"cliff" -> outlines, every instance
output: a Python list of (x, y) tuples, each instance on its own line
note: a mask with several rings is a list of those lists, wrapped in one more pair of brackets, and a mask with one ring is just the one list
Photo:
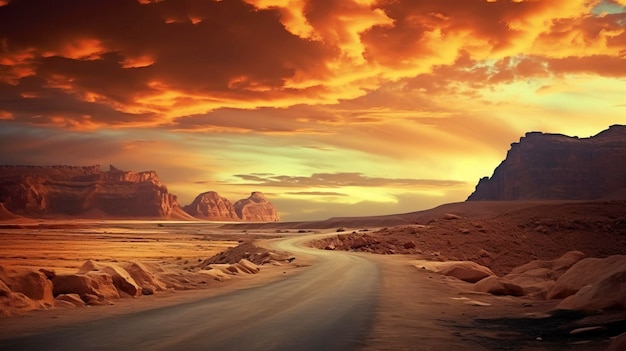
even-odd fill
[(220, 196), (217, 192), (209, 191), (198, 195), (191, 204), (184, 207), (184, 211), (194, 217), (207, 220), (222, 221), (270, 222), (274, 222), (279, 221), (279, 216), (277, 210), (265, 197), (261, 192), (253, 192), (249, 198), (237, 201), (234, 205), (227, 199)]
[(117, 217), (167, 217), (171, 215), (181, 216), (176, 197), (168, 192), (166, 186), (162, 184), (154, 171), (141, 172), (123, 171), (111, 166), (109, 171), (102, 171), (99, 165), (85, 167), (69, 166), (0, 166), (0, 202), (11, 213), (28, 217), (48, 217), (65, 216), (98, 217), (104, 216)]
[(546, 134), (538, 132), (527, 133), (518, 143), (513, 143), (505, 159), (494, 171), (493, 176), (480, 179), (474, 192), (469, 196), (468, 201), (481, 200), (514, 200), (551, 199), (580, 200), (601, 198), (626, 188), (626, 125), (616, 125), (590, 138), (571, 137), (559, 134)]

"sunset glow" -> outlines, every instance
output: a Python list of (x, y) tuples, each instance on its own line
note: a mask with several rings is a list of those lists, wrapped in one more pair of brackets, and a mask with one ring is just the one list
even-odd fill
[(262, 191), (278, 209), (283, 221), (408, 212), (466, 199), (481, 176), (490, 176), (513, 143), (530, 130), (589, 137), (615, 124), (626, 124), (626, 0), (529, 1), (495, 0), (312, 1), (306, 0), (150, 1), (146, 0), (88, 1), (0, 0), (0, 164), (73, 165), (111, 164), (123, 170), (155, 170), (182, 205), (189, 204), (198, 193), (213, 190), (234, 201), (248, 196), (251, 191)]

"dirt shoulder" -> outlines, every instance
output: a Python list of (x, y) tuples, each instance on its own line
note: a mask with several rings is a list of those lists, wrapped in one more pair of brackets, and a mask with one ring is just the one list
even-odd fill
[(364, 254), (379, 264), (383, 276), (376, 319), (369, 337), (363, 341), (363, 350), (408, 350), (419, 349), (439, 351), (452, 350), (561, 350), (584, 351), (606, 350), (610, 342), (608, 336), (593, 334), (570, 334), (571, 330), (596, 325), (612, 325), (623, 330), (626, 314), (623, 310), (599, 314), (589, 314), (578, 312), (555, 314), (555, 308), (559, 300), (535, 300), (524, 297), (498, 296), (473, 291), (473, 284), (417, 268), (409, 264), (412, 256)]

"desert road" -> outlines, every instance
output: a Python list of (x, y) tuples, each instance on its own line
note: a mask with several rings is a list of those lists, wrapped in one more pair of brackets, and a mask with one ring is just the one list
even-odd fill
[(177, 305), (106, 318), (81, 324), (58, 327), (39, 334), (21, 338), (0, 340), (0, 350), (49, 350), (238, 350), (349, 350), (357, 348), (361, 339), (366, 335), (373, 322), (380, 278), (379, 269), (375, 263), (360, 256), (345, 252), (325, 251), (303, 247), (302, 243), (311, 237), (294, 237), (272, 242), (277, 249), (314, 257), (314, 264), (289, 277), (257, 287)]

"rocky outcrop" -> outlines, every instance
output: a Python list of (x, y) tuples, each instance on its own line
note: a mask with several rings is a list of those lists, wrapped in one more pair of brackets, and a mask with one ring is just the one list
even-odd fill
[(572, 266), (585, 257), (585, 254), (579, 251), (571, 251), (558, 258), (553, 260), (535, 260), (514, 269), (503, 278), (523, 288), (526, 294), (532, 297), (544, 299), (554, 286), (556, 281)]
[(96, 165), (87, 167), (65, 166), (0, 166), (0, 201), (3, 205), (3, 210), (19, 216), (34, 217), (75, 216), (86, 217), (167, 217), (182, 211), (178, 207), (177, 198), (168, 192), (166, 186), (162, 184), (154, 171), (139, 172), (123, 171), (111, 166), (109, 171), (103, 171)]
[(22, 268), (13, 268), (0, 266), (0, 316), (7, 316), (12, 315), (19, 311), (26, 311), (43, 307), (50, 307), (54, 305), (53, 290), (53, 286), (51, 282), (45, 274), (41, 272)]
[(81, 267), (78, 272), (80, 274), (85, 274), (91, 272), (100, 272), (105, 273), (111, 276), (114, 285), (120, 295), (125, 294), (135, 297), (142, 294), (142, 289), (128, 272), (123, 267), (113, 264), (103, 264), (88, 260)]
[(243, 221), (277, 222), (279, 219), (278, 213), (276, 209), (265, 197), (261, 192), (252, 192), (249, 198), (235, 202), (234, 206), (237, 216)]
[[(89, 272), (85, 274), (60, 274), (55, 276), (52, 280), (55, 297), (61, 294), (78, 294), (87, 304), (90, 296), (95, 296), (102, 301), (120, 298), (119, 292), (115, 286), (112, 278), (109, 274), (98, 272)], [(91, 295), (86, 297), (84, 295)]]
[(277, 209), (273, 206), (261, 192), (252, 192), (250, 197), (237, 201), (234, 205), (227, 199), (222, 197), (216, 192), (210, 191), (198, 195), (192, 203), (184, 207), (184, 211), (194, 217), (207, 220), (222, 221), (268, 222), (275, 222), (279, 221), (279, 217)]
[(626, 309), (626, 255), (615, 255), (604, 258), (590, 258), (584, 259), (575, 264), (556, 281), (555, 285), (547, 295), (547, 299), (565, 298), (556, 308), (563, 309), (581, 310)]
[(626, 125), (613, 125), (609, 129), (589, 138), (570, 137), (558, 134), (546, 134), (538, 132), (527, 133), (518, 143), (513, 143), (505, 159), (495, 170), (491, 178), (486, 177), (481, 179), (468, 200), (485, 200), (576, 199), (596, 199), (607, 196), (626, 188)]
[(210, 191), (198, 195), (191, 204), (184, 207), (183, 210), (194, 217), (202, 219), (218, 221), (236, 221), (240, 220), (232, 203), (227, 199), (221, 196), (216, 192)]

